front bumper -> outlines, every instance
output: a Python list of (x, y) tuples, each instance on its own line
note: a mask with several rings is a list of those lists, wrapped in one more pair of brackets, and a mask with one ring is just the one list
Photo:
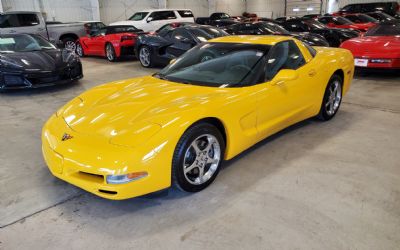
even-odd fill
[[(68, 127), (62, 118), (56, 117), (54, 114), (45, 125), (42, 132), (42, 150), (45, 161), (49, 169), (54, 176), (76, 186), (96, 195), (104, 198), (116, 200), (126, 199), (146, 194), (167, 188), (171, 185), (170, 166), (162, 157), (153, 157), (144, 161), (142, 157), (149, 148), (145, 147), (136, 149), (120, 146), (111, 145), (108, 140), (91, 135), (85, 135), (77, 133)], [(117, 175), (144, 171), (148, 173), (146, 177), (123, 184), (108, 184), (106, 181), (106, 175)], [(74, 137), (70, 140), (62, 141), (61, 139), (65, 132)]]
[[(368, 61), (368, 62), (367, 66), (363, 67), (356, 66), (358, 67), (356, 68), (375, 68), (380, 69), (378, 68), (385, 69), (400, 69), (400, 58), (386, 58), (362, 57), (356, 57), (354, 58), (363, 59), (367, 59)], [(373, 62), (376, 60), (390, 60), (390, 62)]]
[(35, 88), (49, 86), (65, 84), (82, 78), (83, 76), (82, 66), (80, 62), (76, 64), (62, 69), (55, 72), (36, 72), (32, 73), (28, 72), (11, 72), (5, 71), (0, 74), (0, 90), (14, 89), (18, 89)]

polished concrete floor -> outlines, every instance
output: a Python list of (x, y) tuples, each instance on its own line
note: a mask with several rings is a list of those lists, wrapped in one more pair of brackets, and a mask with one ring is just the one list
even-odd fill
[(102, 58), (84, 58), (85, 78), (74, 85), (33, 90), (0, 93), (0, 249), (107, 249), (114, 248), (127, 249), (175, 249), (179, 248), (198, 249), (400, 249), (400, 73), (369, 72), (357, 75), (338, 115), (331, 122), (323, 123), (311, 119), (296, 125), (260, 143), (233, 160), (226, 163), (215, 183), (201, 193), (187, 194), (174, 189), (124, 201), (109, 201), (84, 192), (53, 177), (49, 172), (42, 159), (40, 138), (41, 128), (46, 119), (59, 107), (84, 90), (105, 82), (149, 74), (157, 70), (144, 70), (135, 59), (111, 64)]

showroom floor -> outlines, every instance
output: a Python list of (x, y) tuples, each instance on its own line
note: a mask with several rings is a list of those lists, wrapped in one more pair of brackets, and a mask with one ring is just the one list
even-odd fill
[(112, 247), (138, 249), (151, 248), (236, 249), (399, 249), (400, 239), (400, 73), (357, 75), (350, 92), (345, 98), (339, 113), (332, 121), (325, 123), (309, 120), (294, 126), (257, 145), (225, 165), (215, 183), (201, 193), (188, 194), (175, 190), (161, 192), (143, 197), (122, 201), (111, 201), (94, 196), (56, 179), (49, 172), (42, 159), (40, 138), (41, 128), (46, 119), (60, 106), (83, 91), (104, 82), (149, 74), (157, 70), (145, 70), (135, 59), (111, 64), (102, 58), (84, 58), (85, 78), (76, 84), (61, 87), (4, 93), (0, 93), (0, 227), (0, 249), (70, 249), (87, 248), (107, 249)]

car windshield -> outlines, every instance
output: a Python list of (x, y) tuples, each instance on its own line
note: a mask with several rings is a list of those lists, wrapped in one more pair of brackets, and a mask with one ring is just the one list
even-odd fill
[(228, 33), (220, 29), (213, 27), (195, 27), (193, 28), (189, 28), (190, 31), (199, 41), (204, 42), (213, 38), (215, 38), (229, 35)]
[(315, 30), (316, 29), (326, 29), (326, 26), (320, 22), (315, 20), (310, 19), (310, 20), (303, 21), (305, 22), (305, 23), (313, 29)]
[(20, 34), (14, 35), (0, 35), (0, 52), (4, 53), (19, 52), (27, 52), (43, 50), (56, 49), (56, 47), (46, 40), (41, 37), (36, 35)]
[(346, 18), (353, 22), (358, 23), (370, 23), (368, 22), (376, 23), (379, 21), (367, 15), (360, 14), (358, 15), (352, 15), (346, 16)]
[(290, 33), (285, 29), (279, 25), (275, 24), (271, 22), (263, 22), (259, 24), (261, 29), (267, 31), (268, 33), (272, 33), (285, 34), (285, 35)]
[(147, 16), (148, 12), (136, 12), (136, 13), (132, 15), (129, 19), (129, 20), (134, 21), (138, 21), (142, 20)]
[(348, 25), (353, 24), (353, 22), (346, 18), (342, 17), (334, 17), (333, 20), (335, 24), (340, 25)]
[(395, 18), (385, 13), (381, 12), (382, 13), (368, 13), (368, 15), (380, 21), (392, 21), (396, 20)]
[(400, 24), (398, 23), (394, 23), (396, 24), (383, 24), (373, 27), (366, 32), (365, 36), (400, 36)]
[(233, 87), (254, 84), (259, 80), (259, 74), (264, 71), (261, 67), (264, 56), (270, 50), (270, 46), (266, 45), (261, 45), (238, 43), (203, 43), (186, 52), (173, 63), (168, 66), (153, 76), (163, 79), (175, 82), (213, 87)]

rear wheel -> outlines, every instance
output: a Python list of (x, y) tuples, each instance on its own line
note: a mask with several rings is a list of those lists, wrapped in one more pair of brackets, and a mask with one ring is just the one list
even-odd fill
[(76, 50), (75, 50), (77, 55), (80, 57), (84, 57), (85, 56), (84, 53), (82, 46), (78, 41), (76, 44)]
[(115, 50), (112, 44), (108, 43), (106, 46), (105, 50), (107, 59), (109, 60), (107, 61), (113, 62), (117, 60), (117, 59), (116, 55)]
[(139, 50), (139, 60), (142, 66), (144, 67), (148, 67), (148, 68), (153, 66), (153, 63), (151, 57), (151, 49), (147, 46), (141, 46)]
[(332, 119), (336, 114), (339, 109), (342, 100), (342, 96), (343, 92), (342, 93), (343, 80), (340, 76), (335, 74), (331, 78), (327, 86), (325, 91), (323, 100), (320, 111), (317, 117), (321, 120), (326, 121)]
[(215, 179), (220, 169), (223, 159), (225, 148), (225, 142), (219, 130), (213, 125), (206, 123), (200, 123), (193, 126), (184, 133), (177, 145), (175, 150), (172, 165), (172, 180), (175, 185), (182, 190), (189, 192), (197, 192), (202, 190), (212, 183)]
[(75, 39), (71, 37), (66, 37), (61, 40), (64, 47), (64, 48), (69, 50), (74, 51), (76, 50), (76, 39)]

